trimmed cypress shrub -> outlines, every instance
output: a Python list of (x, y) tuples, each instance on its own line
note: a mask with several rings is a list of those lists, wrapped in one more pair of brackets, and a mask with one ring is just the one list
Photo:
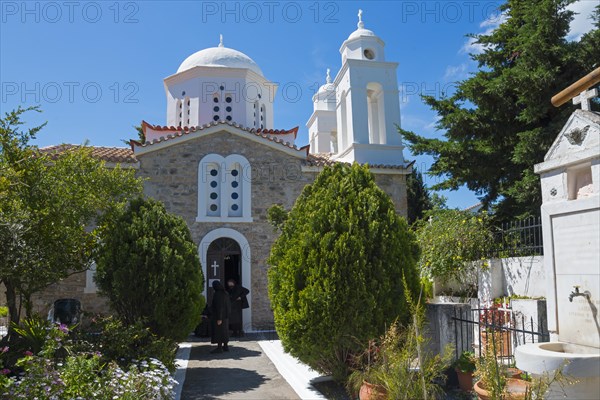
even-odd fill
[(205, 302), (202, 292), (204, 279), (197, 250), (185, 221), (180, 217), (167, 213), (163, 204), (155, 200), (138, 198), (132, 201), (126, 210), (117, 211), (106, 219), (101, 236), (101, 244), (97, 259), (96, 282), (102, 294), (108, 297), (111, 306), (125, 323), (132, 324), (142, 319), (156, 335), (177, 340), (185, 339), (200, 321)]
[(273, 206), (269, 213), (273, 224), (282, 232), (273, 245), (268, 263), (269, 294), (274, 314), (276, 328), (285, 350), (319, 372), (333, 375), (338, 382), (345, 380), (352, 355), (361, 350), (369, 339), (381, 336), (396, 319), (401, 323), (408, 321), (410, 314), (405, 298), (402, 280), (404, 276), (414, 297), (418, 296), (419, 279), (416, 267), (419, 251), (414, 235), (409, 229), (405, 219), (397, 215), (391, 200), (376, 184), (367, 166), (337, 164), (323, 170), (312, 184), (306, 187), (287, 216), (282, 215), (280, 206)]

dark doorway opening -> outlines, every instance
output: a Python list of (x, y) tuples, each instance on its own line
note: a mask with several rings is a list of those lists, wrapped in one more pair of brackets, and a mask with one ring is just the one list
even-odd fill
[(206, 268), (207, 274), (206, 278), (207, 292), (207, 300), (210, 305), (213, 293), (212, 284), (214, 280), (219, 280), (225, 286), (228, 279), (234, 279), (238, 282), (241, 282), (241, 250), (239, 245), (235, 240), (228, 238), (219, 238), (211, 243), (207, 251), (207, 264)]

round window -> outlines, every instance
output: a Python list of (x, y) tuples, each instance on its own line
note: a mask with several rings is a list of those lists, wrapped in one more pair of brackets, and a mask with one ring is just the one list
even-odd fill
[(233, 206), (231, 207), (233, 211), (237, 211), (239, 207), (237, 204), (233, 204), (235, 205), (231, 205)]
[(212, 192), (210, 195), (210, 198), (214, 200), (217, 199), (218, 196), (216, 192)]
[(219, 120), (219, 116), (218, 115), (214, 115), (213, 119), (214, 121), (218, 121)]
[(214, 112), (219, 112), (220, 108), (217, 106), (216, 105), (213, 109)]
[(224, 86), (221, 85), (220, 88), (220, 90), (224, 90)]
[(226, 119), (227, 121), (231, 121), (232, 119), (232, 117), (231, 116), (227, 116)]
[(233, 181), (231, 184), (233, 188), (237, 188), (238, 186), (239, 185), (237, 181)]
[(365, 49), (363, 53), (366, 59), (373, 60), (375, 58), (375, 54), (373, 50), (369, 49)]
[(213, 102), (218, 103), (219, 101), (218, 97), (214, 97), (213, 100)]
[(239, 173), (237, 169), (235, 169), (231, 171), (232, 176), (234, 176), (234, 177), (238, 175), (238, 173)]
[(218, 172), (216, 169), (212, 169), (210, 172), (211, 176), (217, 176)]
[(236, 200), (237, 198), (238, 200), (239, 194), (234, 192), (234, 193), (231, 194), (232, 199)]
[(216, 188), (218, 185), (217, 181), (211, 181), (210, 185), (212, 188)]
[(226, 100), (227, 103), (231, 103), (232, 102), (232, 98), (229, 96), (227, 96), (225, 100)]
[(232, 107), (231, 106), (227, 106), (226, 109), (227, 112), (231, 112), (232, 111)]
[(210, 210), (214, 212), (217, 211), (218, 208), (216, 204), (212, 204), (210, 207)]

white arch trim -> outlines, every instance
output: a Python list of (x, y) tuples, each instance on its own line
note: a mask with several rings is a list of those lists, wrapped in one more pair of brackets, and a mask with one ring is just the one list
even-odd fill
[[(244, 235), (234, 229), (228, 228), (217, 228), (206, 234), (202, 239), (199, 246), (199, 252), (205, 280), (208, 275), (207, 268), (207, 251), (211, 243), (215, 240), (225, 237), (236, 241), (240, 247), (241, 251), (242, 285), (250, 290), (250, 292), (247, 297), (250, 308), (242, 310), (243, 316), (243, 324), (244, 328), (251, 327), (245, 331), (253, 331), (252, 320), (252, 298), (251, 275), (251, 250), (248, 242)], [(206, 299), (206, 281), (202, 291)]]

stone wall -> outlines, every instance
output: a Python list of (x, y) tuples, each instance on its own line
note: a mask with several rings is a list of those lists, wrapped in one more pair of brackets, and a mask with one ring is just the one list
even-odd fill
[[(236, 230), (248, 240), (251, 250), (252, 287), (248, 288), (251, 292), (252, 326), (256, 328), (273, 328), (273, 318), (267, 293), (267, 260), (271, 245), (276, 237), (273, 227), (267, 222), (267, 209), (273, 204), (280, 204), (289, 210), (305, 185), (313, 181), (315, 174), (301, 173), (301, 159), (288, 154), (227, 132), (222, 132), (208, 136), (185, 142), (139, 156), (140, 164), (139, 175), (149, 179), (145, 184), (145, 194), (163, 202), (168, 210), (184, 218), (190, 228), (194, 241), (199, 245), (205, 235), (217, 228), (228, 228)], [(224, 156), (231, 154), (240, 154), (248, 160), (252, 168), (251, 190), (252, 196), (252, 223), (196, 222), (198, 194), (198, 165), (202, 158), (211, 152)]]
[(96, 293), (85, 293), (84, 290), (86, 286), (86, 272), (82, 272), (70, 276), (63, 280), (48, 287), (44, 290), (37, 294), (32, 298), (34, 312), (39, 313), (45, 316), (48, 312), (55, 300), (65, 298), (73, 298), (78, 299), (81, 303), (83, 311), (93, 313), (101, 313), (105, 314), (109, 312), (107, 300), (103, 297)]
[[(189, 226), (194, 241), (199, 245), (206, 234), (218, 228), (230, 228), (242, 234), (247, 240), (251, 249), (251, 298), (252, 322), (245, 321), (246, 329), (273, 329), (273, 317), (267, 292), (267, 261), (272, 243), (276, 238), (276, 233), (267, 220), (267, 209), (274, 204), (279, 204), (289, 211), (305, 186), (314, 181), (317, 172), (302, 171), (303, 160), (288, 153), (224, 131), (212, 135), (186, 141), (138, 156), (140, 164), (138, 175), (145, 179), (144, 194), (163, 202), (168, 211), (181, 216)], [(251, 192), (252, 222), (197, 222), (198, 186), (198, 166), (201, 159), (212, 152), (224, 156), (238, 153), (248, 160), (252, 169)], [(79, 298), (85, 310), (109, 312), (106, 301), (96, 294), (83, 293), (86, 285), (85, 273), (75, 275), (49, 288), (35, 298), (36, 310), (46, 312), (54, 300), (65, 297)], [(405, 174), (376, 174), (375, 179), (380, 187), (391, 196), (397, 212), (406, 217), (407, 207)]]

